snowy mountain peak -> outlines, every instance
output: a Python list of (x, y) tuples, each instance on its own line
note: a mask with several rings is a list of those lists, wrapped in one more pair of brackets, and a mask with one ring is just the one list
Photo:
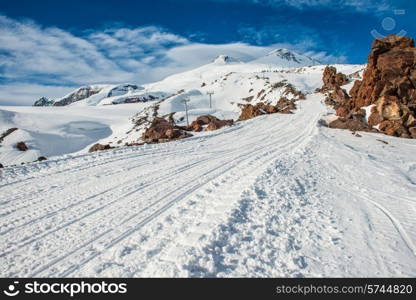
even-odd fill
[(275, 56), (280, 57), (289, 61), (299, 62), (300, 61), (296, 58), (299, 56), (297, 53), (294, 53), (287, 49), (283, 48), (279, 49), (276, 49), (267, 54), (266, 56)]
[(241, 62), (239, 60), (230, 56), (226, 55), (218, 55), (213, 61), (214, 64), (224, 64), (237, 63)]
[(45, 97), (42, 97), (36, 101), (35, 102), (33, 105), (34, 106), (52, 106), (54, 103), (54, 101)]
[(275, 65), (282, 67), (299, 67), (306, 66), (319, 65), (320, 62), (308, 56), (300, 54), (296, 52), (289, 50), (285, 48), (281, 48), (273, 50), (266, 55), (251, 62), (255, 63)]

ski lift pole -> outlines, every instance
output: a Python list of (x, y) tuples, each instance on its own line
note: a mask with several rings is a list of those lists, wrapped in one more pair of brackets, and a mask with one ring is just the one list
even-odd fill
[(187, 125), (189, 128), (189, 123), (188, 112), (188, 108), (187, 104), (190, 100), (189, 97), (182, 100), (182, 102), (183, 102), (185, 106), (186, 118)]
[(212, 107), (212, 96), (214, 93), (214, 91), (208, 91), (207, 94), (209, 95), (210, 103), (210, 110)]

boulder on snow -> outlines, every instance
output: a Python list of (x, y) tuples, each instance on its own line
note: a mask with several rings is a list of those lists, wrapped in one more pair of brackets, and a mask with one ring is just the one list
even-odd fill
[(214, 116), (210, 115), (204, 115), (200, 116), (187, 127), (183, 129), (189, 131), (193, 131), (198, 132), (203, 130), (203, 126), (207, 125), (206, 129), (204, 130), (208, 131), (211, 131), (219, 129), (225, 126), (230, 126), (233, 124), (233, 120), (221, 120)]
[(217, 130), (221, 128), (226, 126), (230, 126), (233, 125), (233, 120), (222, 120), (216, 119), (218, 120), (211, 121), (206, 128), (205, 131), (212, 131)]
[(107, 150), (114, 148), (115, 147), (112, 147), (108, 144), (102, 145), (104, 144), (101, 144), (97, 143), (93, 145), (89, 150), (90, 153), (93, 152)]
[(276, 109), (275, 108), (274, 106), (262, 103), (259, 103), (255, 105), (250, 104), (242, 105), (241, 106), (242, 108), (241, 113), (238, 120), (241, 121), (247, 120), (261, 115), (267, 114), (274, 113)]
[(341, 129), (345, 129), (353, 131), (363, 131), (372, 132), (373, 130), (366, 124), (360, 120), (356, 119), (339, 118), (329, 123), (328, 127), (330, 128)]
[(177, 126), (172, 122), (170, 122), (160, 117), (156, 117), (152, 122), (149, 128), (143, 133), (142, 138), (143, 142), (152, 143), (162, 142), (175, 139), (179, 139), (186, 138), (192, 136), (192, 135), (188, 133), (182, 128)]
[(38, 157), (37, 161), (40, 161), (38, 162), (42, 161), (46, 161), (47, 159), (47, 158), (43, 156), (39, 156), (41, 157)]
[(250, 104), (240, 105), (242, 108), (241, 113), (238, 120), (241, 121), (247, 120), (261, 115), (268, 114), (280, 113), (287, 114), (292, 113), (292, 111), (296, 109), (296, 105), (294, 100), (291, 100), (285, 97), (281, 97), (277, 102), (276, 105), (272, 105), (263, 103), (259, 103), (255, 105)]
[(0, 168), (4, 168), (4, 167), (0, 162)]
[(25, 151), (29, 150), (28, 146), (23, 142), (19, 142), (16, 144), (16, 148), (20, 151)]

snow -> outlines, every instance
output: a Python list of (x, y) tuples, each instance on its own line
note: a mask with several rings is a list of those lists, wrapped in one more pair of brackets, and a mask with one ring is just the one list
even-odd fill
[[(324, 95), (313, 93), (322, 83), (323, 65), (289, 67), (276, 60), (290, 53), (275, 51), (269, 55), (277, 64), (254, 62), (242, 63), (224, 55), (204, 66), (135, 88), (131, 85), (93, 85), (100, 92), (64, 107), (0, 107), (0, 134), (11, 128), (18, 128), (0, 143), (0, 162), (7, 167), (0, 170), (0, 276), (5, 277), (320, 277), (414, 277), (416, 273), (416, 239), (415, 198), (416, 172), (415, 141), (368, 133), (352, 134), (348, 131), (334, 130), (321, 125), (334, 119), (333, 110), (324, 105)], [(211, 114), (223, 119), (238, 119), (241, 104), (265, 102), (274, 103), (284, 94), (287, 83), (306, 94), (306, 100), (298, 101), (296, 113), (266, 115), (211, 132), (194, 133), (193, 137), (173, 142), (121, 148), (125, 142), (138, 142), (145, 127), (135, 127), (134, 121), (141, 117), (152, 118), (155, 111), (161, 116), (172, 114), (178, 125), (186, 125), (184, 100), (188, 98), (189, 122), (201, 115)], [(363, 65), (335, 65), (338, 71), (348, 75), (363, 71)], [(98, 142), (120, 147), (107, 151), (87, 153), (90, 146)], [(25, 152), (17, 151), (15, 144), (23, 140), (30, 148)], [(125, 104), (131, 96), (142, 102)], [(48, 157), (47, 161), (33, 162), (40, 156)], [(208, 93), (213, 91), (211, 108)], [(292, 53), (298, 62), (304, 59)], [(353, 82), (344, 88), (352, 88)]]
[[(97, 153), (60, 156), (48, 161), (3, 169), (0, 174), (0, 274), (4, 277), (34, 276), (41, 277), (148, 277), (259, 277), (282, 276), (292, 277), (315, 276), (341, 277), (356, 276), (387, 277), (414, 277), (416, 273), (416, 228), (414, 191), (416, 183), (415, 141), (362, 132), (360, 138), (346, 131), (328, 129), (319, 125), (319, 120), (329, 112), (321, 94), (310, 94), (305, 101), (299, 101), (297, 113), (290, 115), (277, 114), (258, 117), (215, 132), (205, 132), (188, 139), (167, 143), (115, 149)], [(6, 113), (9, 122), (14, 114)]]
[[(130, 129), (131, 125), (128, 118), (134, 113), (143, 109), (143, 105), (139, 104), (126, 104), (122, 106), (94, 106), (79, 107), (75, 106), (61, 107), (14, 107), (10, 106), (0, 107), (0, 134), (10, 128), (18, 128), (18, 130), (7, 136), (0, 145), (0, 162), (5, 165), (19, 164), (23, 162), (31, 162), (42, 156), (49, 158), (65, 154), (81, 152), (87, 152), (90, 146), (98, 141), (106, 142), (106, 137), (114, 140), (121, 136), (124, 136), (126, 131)], [(15, 148), (16, 142), (24, 141), (29, 147), (29, 151), (21, 152)]]

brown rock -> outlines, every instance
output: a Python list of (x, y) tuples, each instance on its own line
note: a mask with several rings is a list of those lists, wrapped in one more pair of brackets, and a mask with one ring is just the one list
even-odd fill
[(416, 139), (416, 127), (412, 127), (408, 129), (410, 134), (413, 139)]
[(16, 148), (20, 151), (25, 151), (29, 150), (28, 146), (23, 142), (19, 142), (16, 144)]
[[(370, 126), (379, 125), (379, 129), (386, 134), (398, 137), (414, 137), (410, 132), (410, 128), (415, 127), (416, 99), (416, 51), (413, 40), (407, 37), (394, 35), (390, 35), (384, 38), (376, 39), (373, 43), (366, 70), (361, 81), (356, 81), (350, 93), (352, 97), (341, 100), (337, 111), (338, 116), (347, 117), (353, 112), (362, 107), (375, 104), (368, 121)], [(328, 69), (324, 74), (324, 85), (331, 85), (335, 80), (333, 69)], [(332, 92), (334, 99), (337, 95)]]
[(375, 126), (379, 124), (383, 121), (383, 117), (376, 111), (374, 112), (372, 112), (368, 119), (368, 124), (371, 126)]
[(371, 129), (368, 125), (361, 121), (357, 119), (338, 118), (338, 119), (331, 122), (328, 126), (330, 128), (343, 129), (347, 129), (355, 132), (356, 131), (371, 131)]
[(202, 127), (203, 123), (202, 125), (201, 123), (197, 121), (193, 121), (190, 125), (188, 129), (192, 131), (198, 132), (202, 131), (203, 128)]
[(189, 137), (193, 135), (185, 132), (184, 128), (177, 126), (171, 122), (168, 121), (163, 118), (156, 117), (152, 122), (150, 127), (144, 132), (142, 136), (142, 140), (147, 143), (152, 143), (163, 142), (175, 139), (179, 139)]
[(43, 161), (47, 160), (47, 158), (43, 156), (41, 156), (36, 160), (39, 161)]
[(323, 74), (323, 83), (324, 83), (322, 88), (321, 91), (326, 91), (334, 89), (335, 87), (339, 87), (348, 83), (349, 81), (346, 75), (341, 73), (337, 73), (337, 69), (335, 67), (331, 66), (327, 66), (324, 71)]
[(202, 115), (204, 116), (199, 116), (196, 120), (196, 122), (200, 124), (201, 125), (206, 125), (213, 121), (218, 120), (215, 116), (209, 115)]
[(105, 145), (97, 143), (98, 144), (93, 145), (89, 150), (90, 153), (98, 151), (109, 150), (107, 149), (111, 149), (114, 148), (109, 145), (110, 144), (105, 144)]
[(349, 112), (349, 111), (346, 107), (342, 106), (339, 106), (336, 111), (336, 115), (342, 117), (342, 118), (346, 118), (348, 116)]
[(212, 131), (217, 130), (225, 126), (231, 126), (233, 124), (233, 120), (217, 120), (210, 122), (205, 130), (206, 131)]
[(239, 117), (239, 120), (242, 121), (250, 119), (256, 117), (260, 115), (266, 114), (266, 111), (262, 111), (261, 109), (261, 105), (258, 104), (254, 106), (250, 104), (243, 106), (241, 113)]
[(407, 131), (402, 125), (400, 121), (396, 120), (383, 120), (379, 125), (379, 130), (383, 132), (388, 135), (393, 136), (399, 137), (403, 135), (401, 134), (407, 133)]

